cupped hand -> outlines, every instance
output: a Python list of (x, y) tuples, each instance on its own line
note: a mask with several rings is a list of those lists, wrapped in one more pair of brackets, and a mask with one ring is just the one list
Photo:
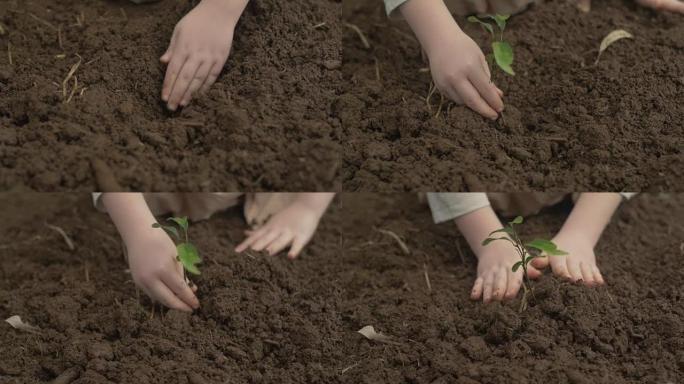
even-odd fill
[(456, 103), (464, 104), (481, 115), (491, 119), (497, 119), (499, 114), (504, 108), (502, 91), (492, 83), (490, 71), (484, 55), (476, 43), (462, 31), (458, 30), (453, 33), (447, 33), (443, 34), (443, 40), (433, 52), (428, 52), (431, 71), (435, 84), (442, 94), (447, 96)]
[(561, 249), (569, 254), (562, 256), (548, 256), (534, 259), (531, 263), (534, 267), (541, 269), (550, 266), (554, 275), (576, 282), (581, 281), (588, 286), (595, 286), (604, 284), (604, 279), (596, 263), (595, 253), (593, 247), (588, 243), (584, 237), (579, 234), (561, 231), (551, 240)]
[[(516, 262), (520, 261), (520, 257), (515, 250), (508, 242), (500, 241), (493, 242), (486, 246), (478, 257), (477, 277), (471, 292), (471, 299), (476, 300), (482, 299), (484, 303), (488, 303), (494, 300), (512, 299), (516, 296), (521, 287), (523, 276), (523, 268), (519, 268), (516, 272), (512, 272), (512, 267)], [(528, 267), (528, 277), (535, 278), (539, 277), (542, 273), (529, 264)]]
[(130, 271), (134, 282), (139, 287), (153, 300), (161, 303), (170, 308), (188, 312), (199, 307), (199, 301), (194, 293), (196, 287), (190, 288), (183, 276), (183, 268), (176, 258), (177, 254), (175, 244), (163, 230), (151, 228), (151, 232), (140, 236), (128, 246), (128, 259)]
[(234, 15), (226, 9), (225, 0), (203, 0), (178, 23), (175, 28), (167, 50), (160, 59), (162, 63), (167, 64), (167, 68), (162, 91), (162, 99), (166, 102), (169, 109), (174, 111), (179, 107), (187, 106), (193, 96), (198, 92), (206, 92), (217, 79), (223, 69), (231, 50), (235, 26), (239, 17)]

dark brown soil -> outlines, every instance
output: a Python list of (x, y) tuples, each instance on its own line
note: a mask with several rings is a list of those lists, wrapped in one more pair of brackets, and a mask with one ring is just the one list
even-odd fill
[[(106, 216), (91, 209), (89, 196), (0, 195), (0, 204), (5, 207), (0, 224), (0, 319), (16, 314), (42, 330), (40, 335), (22, 333), (0, 322), (0, 383), (41, 383), (62, 375), (72, 377), (72, 383), (518, 383), (678, 383), (684, 381), (684, 271), (681, 267), (684, 236), (684, 195), (642, 195), (625, 204), (605, 233), (596, 253), (609, 286), (596, 290), (564, 283), (548, 277), (536, 283), (529, 310), (519, 315), (516, 302), (486, 306), (468, 300), (476, 262), (451, 224), (433, 225), (427, 207), (413, 196), (343, 195), (334, 205), (310, 247), (300, 259), (293, 262), (277, 257), (235, 255), (231, 250), (245, 225), (234, 210), (192, 227), (192, 234), (205, 258), (202, 277), (197, 280), (202, 308), (192, 315), (156, 310), (153, 319), (147, 298), (136, 299), (135, 288), (124, 271), (119, 242)], [(563, 205), (530, 219), (524, 227), (525, 235), (549, 235), (559, 227), (568, 207)], [(392, 337), (395, 344), (378, 344), (365, 339), (355, 331), (367, 324)], [(406, 256), (392, 239), (373, 228), (391, 229), (405, 240), (412, 254)], [(76, 243), (76, 250), (70, 253), (60, 235), (44, 226), (44, 222), (62, 227)], [(426, 288), (425, 269), (432, 289)]]
[[(431, 81), (430, 74), (418, 72), (427, 65), (421, 59), (420, 46), (405, 22), (387, 20), (381, 1), (344, 0), (343, 19), (359, 27), (369, 39), (372, 49), (365, 49), (355, 32), (348, 28), (344, 36), (344, 60), (345, 92), (336, 104), (335, 112), (342, 122), (345, 136), (342, 182), (344, 190), (375, 191), (425, 190), (476, 191), (549, 190), (682, 190), (684, 186), (684, 127), (681, 122), (684, 118), (684, 20), (681, 15), (656, 14), (627, 0), (594, 1), (593, 10), (587, 16), (576, 10), (570, 1), (548, 1), (512, 18), (506, 31), (507, 38), (515, 48), (517, 76), (511, 77), (495, 70), (494, 81), (506, 94), (505, 122), (490, 122), (464, 107), (445, 105), (436, 118), (440, 96), (433, 96), (430, 109), (425, 101)], [(601, 39), (618, 27), (631, 31), (636, 39), (620, 41), (607, 49), (597, 66), (593, 66)], [(483, 47), (488, 46), (488, 36), (478, 27), (459, 20), (459, 24)], [(376, 58), (380, 79), (376, 76)]]
[[(0, 145), (0, 190), (22, 186), (41, 191), (115, 189), (117, 184), (126, 189), (150, 191), (183, 190), (330, 190), (337, 187), (337, 170), (341, 165), (339, 143), (340, 125), (330, 112), (342, 78), (340, 68), (341, 57), (340, 0), (252, 0), (238, 26), (232, 52), (222, 75), (211, 91), (177, 114), (167, 112), (159, 96), (165, 68), (157, 60), (167, 47), (174, 25), (196, 2), (168, 0), (137, 7), (128, 1), (76, 0), (38, 0), (32, 1), (0, 0), (0, 21), (8, 32), (0, 38)], [(80, 88), (68, 104), (64, 102), (61, 85), (79, 54), (84, 59), (75, 74)], [(84, 26), (76, 26), (76, 16), (85, 15)], [(63, 50), (58, 44), (58, 26), (61, 30)], [(14, 63), (9, 65), (8, 42)], [(81, 96), (80, 87), (88, 87)]]

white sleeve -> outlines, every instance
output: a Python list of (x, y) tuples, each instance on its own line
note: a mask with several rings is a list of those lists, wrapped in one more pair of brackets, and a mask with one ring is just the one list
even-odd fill
[(427, 197), (435, 223), (440, 223), (452, 220), (483, 207), (490, 206), (490, 202), (486, 193), (428, 193)]

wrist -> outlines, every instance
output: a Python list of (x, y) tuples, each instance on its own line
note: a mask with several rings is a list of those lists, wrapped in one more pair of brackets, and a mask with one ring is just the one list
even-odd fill
[(209, 7), (213, 13), (221, 14), (231, 27), (235, 27), (249, 0), (202, 0), (200, 4), (203, 6)]

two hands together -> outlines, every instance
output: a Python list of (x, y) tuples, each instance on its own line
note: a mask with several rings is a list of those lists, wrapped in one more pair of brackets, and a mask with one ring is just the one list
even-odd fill
[[(478, 257), (477, 277), (471, 292), (471, 300), (482, 300), (486, 303), (496, 300), (512, 299), (519, 293), (523, 279), (523, 271), (521, 267), (516, 272), (512, 272), (512, 267), (521, 258), (508, 242), (494, 242), (487, 246)], [(586, 285), (591, 287), (604, 284), (604, 280), (597, 266), (593, 247), (582, 234), (565, 231), (561, 231), (551, 240), (561, 249), (569, 253), (565, 256), (546, 256), (532, 260), (528, 268), (528, 275), (532, 280), (542, 276), (541, 270), (550, 266), (552, 273), (561, 278), (576, 282), (581, 281)]]
[[(189, 312), (198, 308), (200, 304), (195, 294), (197, 286), (190, 287), (183, 277), (183, 267), (176, 259), (176, 246), (170, 237), (162, 230), (154, 229), (134, 239), (127, 244), (129, 266), (133, 280), (151, 299), (173, 309)], [(289, 247), (288, 258), (293, 259), (299, 255), (304, 247), (312, 238), (318, 225), (322, 212), (303, 203), (296, 202), (269, 219), (265, 225), (255, 230), (246, 231), (248, 237), (236, 247), (236, 252), (240, 253), (250, 249), (256, 251), (266, 251), (270, 255), (274, 255)]]

